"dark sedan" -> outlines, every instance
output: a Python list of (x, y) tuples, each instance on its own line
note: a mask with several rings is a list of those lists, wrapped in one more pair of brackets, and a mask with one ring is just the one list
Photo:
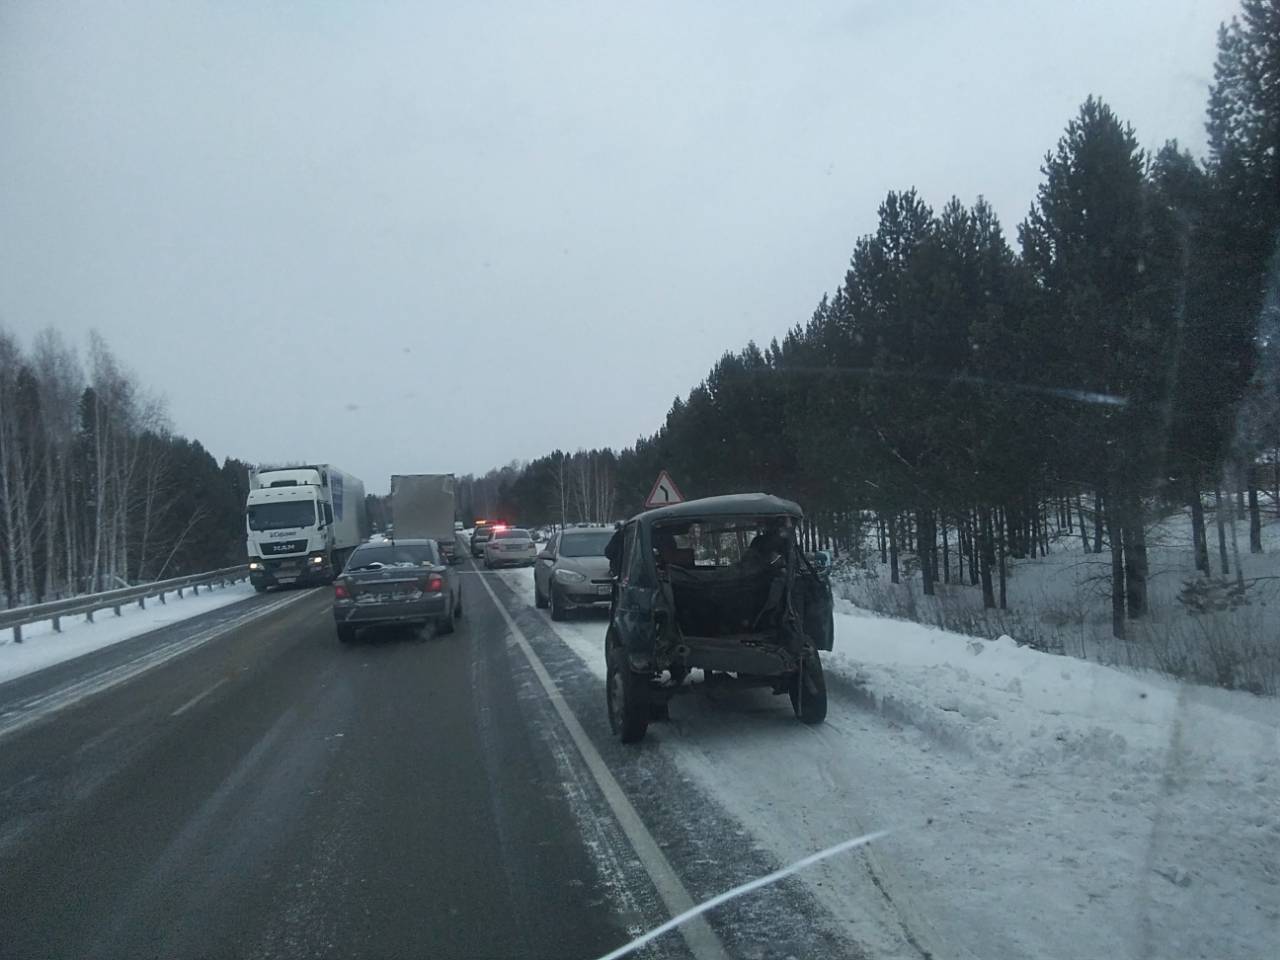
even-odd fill
[(339, 578), (335, 581), (333, 613), (339, 639), (346, 644), (356, 639), (357, 628), (394, 625), (424, 626), (434, 622), (437, 635), (453, 633), (455, 619), (462, 617), (461, 586), (458, 576), (443, 559), (435, 541), (422, 539), (365, 543), (355, 549)]
[(494, 531), (494, 527), (490, 525), (478, 525), (474, 529), (471, 535), (470, 542), (470, 548), (472, 557), (477, 559), (483, 556), (486, 544), (492, 538)]

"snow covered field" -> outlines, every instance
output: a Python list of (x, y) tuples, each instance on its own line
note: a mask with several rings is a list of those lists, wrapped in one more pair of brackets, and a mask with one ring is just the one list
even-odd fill
[[(1009, 561), (1008, 610), (983, 610), (980, 588), (964, 583), (938, 584), (936, 597), (923, 596), (914, 556), (905, 554), (902, 583), (893, 585), (872, 540), (866, 546), (867, 569), (844, 567), (834, 582), (838, 594), (869, 611), (990, 638), (1006, 634), (1037, 647), (1107, 664), (1153, 668), (1203, 682), (1268, 693), (1280, 692), (1280, 622), (1275, 611), (1280, 604), (1280, 522), (1268, 517), (1262, 528), (1263, 554), (1248, 553), (1248, 521), (1237, 521), (1239, 552), (1232, 550), (1230, 531), (1226, 536), (1232, 573), (1224, 582), (1235, 584), (1237, 562), (1247, 586), (1246, 603), (1194, 616), (1177, 597), (1187, 582), (1198, 580), (1194, 566), (1190, 511), (1176, 511), (1155, 522), (1148, 529), (1150, 616), (1129, 623), (1129, 640), (1120, 642), (1111, 636), (1110, 555), (1105, 546), (1101, 554), (1084, 551), (1078, 533), (1055, 538), (1046, 557)], [(1221, 600), (1225, 595), (1212, 508), (1206, 508), (1212, 577), (1206, 588)], [(952, 575), (958, 573), (952, 552)]]
[(171, 592), (163, 605), (156, 598), (148, 598), (146, 609), (141, 609), (134, 603), (121, 608), (121, 617), (116, 617), (110, 609), (96, 612), (94, 622), (86, 622), (83, 616), (63, 617), (61, 633), (55, 632), (49, 620), (24, 627), (22, 644), (12, 642), (12, 631), (0, 631), (0, 683), (120, 642), (169, 624), (208, 612), (255, 595), (252, 587), (247, 581), (233, 584), (201, 589), (197, 596), (187, 592), (181, 599)]
[[(848, 934), (878, 957), (1025, 957), (1253, 957), (1269, 955), (1280, 935), (1280, 702), (1034, 651), (1005, 638), (988, 641), (867, 614), (843, 601), (837, 614), (836, 650), (825, 659), (832, 702), (827, 724), (812, 729), (795, 722), (786, 698), (757, 691), (718, 690), (673, 700), (670, 722), (649, 729), (690, 779), (719, 801), (778, 862), (789, 862), (845, 837), (888, 826), (897, 832), (871, 850), (830, 862), (802, 878)], [(550, 624), (560, 638), (599, 676), (604, 676), (602, 619)], [(533, 604), (532, 571), (499, 573), (524, 601)]]

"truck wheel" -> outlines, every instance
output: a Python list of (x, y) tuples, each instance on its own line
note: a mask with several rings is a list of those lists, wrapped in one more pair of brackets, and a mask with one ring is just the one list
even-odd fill
[(254, 590), (258, 593), (264, 593), (268, 588), (266, 584), (261, 583), (253, 584)]
[(563, 621), (567, 619), (568, 612), (555, 589), (554, 585), (551, 585), (549, 589), (550, 596), (549, 601), (551, 611), (550, 616), (553, 621)]
[(805, 724), (818, 724), (824, 722), (827, 711), (827, 692), (821, 663), (817, 651), (813, 651), (802, 662), (800, 668), (790, 681), (788, 690), (795, 715)]
[(615, 652), (608, 658), (606, 693), (611, 728), (623, 743), (636, 743), (644, 738), (650, 719), (649, 685), (647, 676), (633, 672), (627, 664), (620, 650), (614, 647)]
[(535, 607), (538, 609), (546, 609), (548, 605), (548, 600), (538, 588), (537, 583), (535, 578)]
[(337, 625), (337, 633), (339, 641), (345, 644), (350, 644), (354, 642), (356, 638), (356, 628), (349, 625)]

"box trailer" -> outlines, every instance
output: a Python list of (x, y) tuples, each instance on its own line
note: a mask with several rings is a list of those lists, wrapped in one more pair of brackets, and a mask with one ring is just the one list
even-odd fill
[(436, 539), (443, 556), (451, 563), (460, 563), (462, 558), (455, 548), (455, 478), (453, 474), (416, 474), (412, 475), (393, 475), (391, 479), (391, 518), (395, 539)]

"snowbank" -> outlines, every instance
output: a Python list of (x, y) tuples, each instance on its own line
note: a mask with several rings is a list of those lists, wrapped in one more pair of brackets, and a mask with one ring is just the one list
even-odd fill
[[(834, 691), (891, 722), (913, 728), (922, 753), (900, 752), (888, 765), (933, 773), (945, 762), (950, 774), (970, 775), (942, 793), (928, 790), (902, 809), (952, 823), (941, 856), (917, 848), (918, 867), (944, 890), (974, 889), (1017, 916), (997, 928), (1013, 951), (1050, 955), (1257, 957), (1280, 940), (1280, 701), (1183, 684), (1158, 674), (1129, 672), (1017, 646), (1008, 636), (986, 642), (914, 624), (871, 617), (844, 603), (837, 621), (837, 649), (827, 660)], [(989, 955), (989, 942), (965, 943), (975, 955)], [(951, 913), (946, 902), (935, 904), (936, 917)], [(1053, 921), (1027, 925), (1028, 916)]]
[(1149, 774), (1165, 772), (1173, 748), (1180, 763), (1196, 761), (1203, 773), (1266, 780), (1276, 758), (1280, 700), (1185, 684), (1152, 672), (1125, 671), (1069, 657), (1049, 655), (1018, 645), (1007, 636), (988, 642), (915, 624), (869, 616), (845, 601), (838, 601), (836, 649), (827, 659), (828, 671), (845, 682), (856, 699), (896, 720), (909, 723), (952, 745), (991, 759), (1015, 776), (1031, 776), (1046, 768), (1071, 771), (1097, 764)]
[(97, 612), (92, 623), (79, 616), (62, 618), (62, 633), (55, 632), (50, 622), (46, 621), (23, 628), (23, 643), (13, 643), (11, 631), (4, 631), (0, 643), (0, 682), (7, 681), (131, 638), (172, 623), (187, 619), (253, 596), (254, 592), (250, 584), (242, 582), (208, 589), (203, 587), (199, 595), (186, 594), (181, 599), (171, 592), (163, 605), (156, 598), (148, 598), (146, 609), (140, 609), (135, 603), (121, 608), (121, 616), (116, 618), (110, 609)]

